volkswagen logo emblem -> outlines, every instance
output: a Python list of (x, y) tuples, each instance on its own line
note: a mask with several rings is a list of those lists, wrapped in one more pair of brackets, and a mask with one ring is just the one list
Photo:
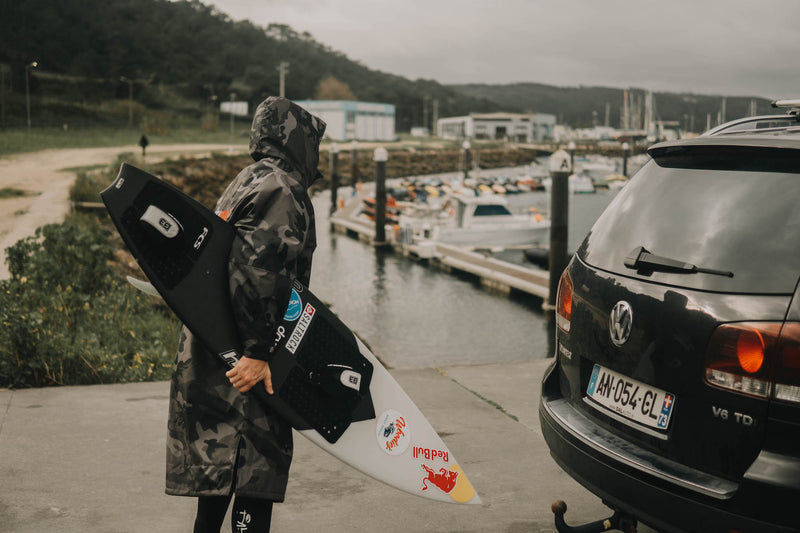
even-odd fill
[(630, 304), (624, 301), (620, 301), (616, 303), (611, 312), (609, 320), (609, 331), (612, 342), (617, 346), (621, 346), (627, 342), (630, 336), (632, 328), (632, 310)]

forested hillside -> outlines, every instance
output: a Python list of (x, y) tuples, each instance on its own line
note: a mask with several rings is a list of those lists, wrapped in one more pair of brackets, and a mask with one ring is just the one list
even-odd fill
[[(608, 125), (616, 128), (621, 127), (624, 96), (624, 89), (600, 87), (558, 87), (534, 83), (517, 83), (504, 85), (478, 84), (456, 85), (450, 86), (466, 95), (476, 98), (490, 99), (505, 108), (513, 108), (557, 115), (558, 122), (578, 127), (586, 127), (605, 124), (608, 109)], [(730, 120), (750, 115), (751, 101), (756, 107), (756, 112), (761, 114), (775, 112), (770, 106), (771, 101), (756, 97), (726, 97), (723, 105), (723, 97), (718, 95), (683, 94), (654, 92), (654, 120), (678, 121), (683, 130), (703, 131), (710, 116), (712, 126), (716, 124), (722, 113), (724, 104), (724, 118)], [(635, 119), (644, 115), (645, 88), (628, 89), (630, 127), (636, 128)]]
[[(395, 104), (397, 131), (408, 131), (412, 126), (432, 125), (435, 106), (438, 117), (462, 115), (472, 112), (529, 111), (555, 114), (560, 122), (576, 127), (605, 124), (620, 127), (623, 90), (598, 87), (558, 87), (535, 83), (496, 85), (489, 80), (469, 85), (447, 86), (432, 80), (412, 80), (369, 68), (315, 40), (312, 36), (275, 23), (262, 28), (246, 21), (236, 21), (197, 0), (0, 0), (0, 127), (22, 127), (26, 121), (28, 92), (34, 125), (41, 126), (149, 123), (153, 128), (162, 122), (201, 121), (204, 127), (217, 128), (219, 117), (214, 110), (234, 93), (237, 100), (248, 100), (251, 110), (263, 97), (279, 93), (279, 63), (289, 63), (285, 81), (286, 95), (294, 99), (352, 99)], [(656, 119), (679, 121), (684, 128), (703, 129), (709, 116), (715, 124), (723, 104), (720, 96), (656, 93)], [(749, 114), (751, 98), (727, 98), (725, 116), (729, 119)], [(633, 113), (641, 114), (643, 90), (629, 91)], [(768, 102), (757, 98), (758, 112), (767, 111)]]
[(320, 81), (334, 78), (358, 100), (391, 103), (397, 105), (397, 128), (402, 131), (421, 124), (424, 104), (430, 111), (432, 101), (437, 99), (440, 117), (478, 111), (500, 110), (499, 104), (466, 96), (434, 81), (408, 79), (368, 68), (285, 25), (272, 24), (265, 28), (246, 22), (237, 22), (196, 0), (172, 2), (164, 0), (3, 0), (0, 21), (0, 63), (3, 68), (5, 121), (19, 126), (25, 117), (25, 72), (28, 65), (31, 98), (37, 99), (36, 113), (42, 113), (42, 104), (47, 104), (48, 121), (56, 123), (68, 115), (81, 114), (87, 121), (108, 118), (103, 102), (128, 99), (131, 87), (137, 105), (201, 114), (216, 102), (228, 100), (231, 93), (253, 105), (267, 95), (279, 94), (279, 63), (290, 63), (285, 83), (287, 97), (298, 99), (332, 96), (319, 93)]

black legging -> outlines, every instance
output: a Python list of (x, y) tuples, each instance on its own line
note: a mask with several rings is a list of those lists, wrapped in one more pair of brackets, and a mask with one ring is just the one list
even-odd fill
[[(272, 501), (261, 499), (244, 497), (236, 495), (234, 502), (231, 517), (231, 533), (268, 533), (270, 529), (272, 506)], [(198, 501), (197, 513), (193, 533), (220, 533), (221, 528), (231, 499), (230, 496), (199, 496)]]

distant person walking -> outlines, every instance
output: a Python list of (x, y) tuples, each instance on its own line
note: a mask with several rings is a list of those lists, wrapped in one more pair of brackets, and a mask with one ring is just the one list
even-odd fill
[(268, 393), (273, 393), (269, 364), (276, 328), (289, 302), (289, 289), (279, 282), (283, 275), (308, 285), (316, 239), (313, 207), (307, 190), (318, 177), (319, 145), (326, 123), (285, 98), (269, 97), (257, 107), (251, 129), (250, 152), (255, 162), (242, 170), (230, 184), (217, 202), (216, 213), (237, 229), (229, 261), (231, 299), (244, 357), (227, 374), (225, 364), (205, 349), (184, 326), (172, 378), (169, 414), (166, 489), (167, 494), (199, 497), (194, 533), (219, 532), (232, 498), (231, 529), (233, 533), (263, 533), (269, 530), (273, 502), (283, 502), (293, 453), (292, 428), (253, 395), (243, 394), (255, 386), (264, 386)]
[(139, 145), (142, 149), (142, 156), (145, 157), (145, 154), (146, 148), (149, 144), (147, 137), (143, 134), (140, 139), (139, 141)]

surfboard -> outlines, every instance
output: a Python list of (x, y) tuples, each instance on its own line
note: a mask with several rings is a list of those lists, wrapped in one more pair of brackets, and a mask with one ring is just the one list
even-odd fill
[[(454, 457), (427, 419), (366, 345), (304, 285), (285, 278), (279, 290), (284, 292), (289, 305), (277, 329), (270, 366), (275, 394), (269, 395), (259, 386), (249, 391), (289, 422), (296, 431), (338, 459), (373, 478), (411, 494), (443, 502), (477, 504), (482, 502)], [(101, 195), (112, 221), (149, 281), (129, 280), (139, 289), (152, 295), (159, 295), (200, 342), (230, 368), (242, 357), (229, 295), (228, 260), (236, 229), (177, 188), (140, 169), (123, 163), (116, 179)]]

